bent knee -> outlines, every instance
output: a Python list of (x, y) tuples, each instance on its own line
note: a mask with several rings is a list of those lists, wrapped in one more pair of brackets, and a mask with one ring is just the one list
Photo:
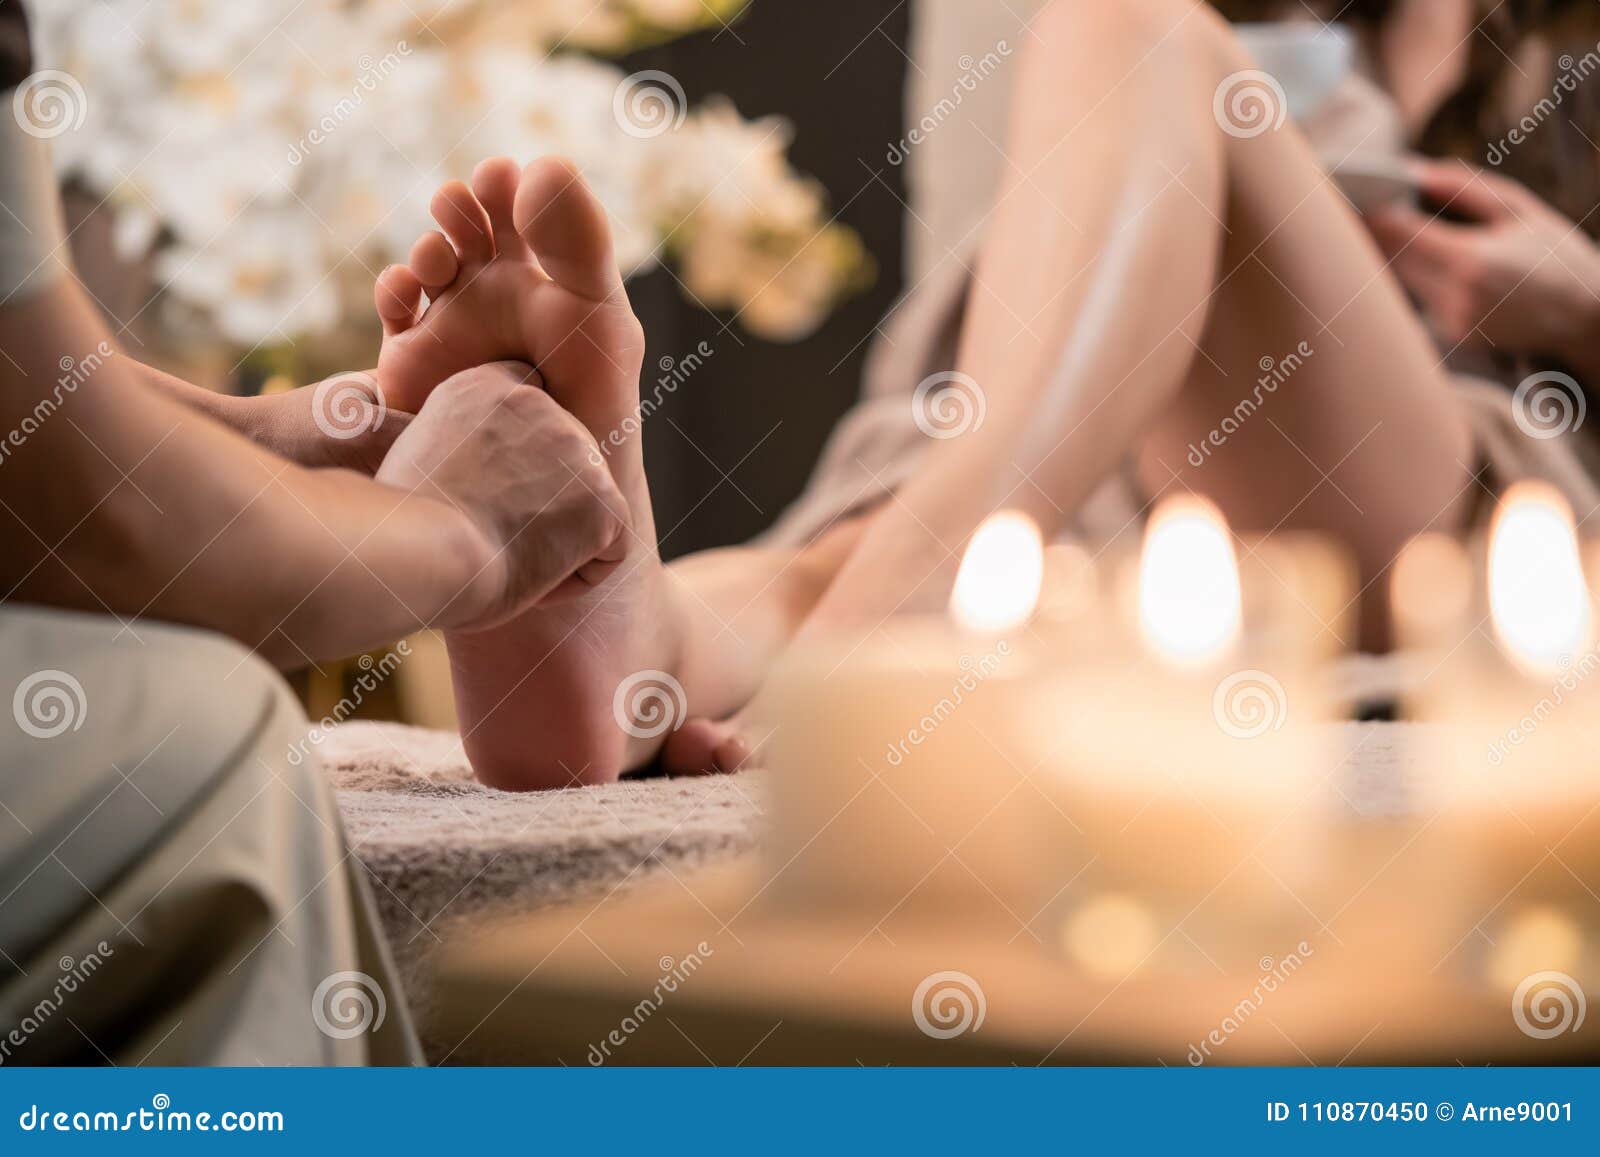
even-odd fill
[(1046, 51), (1064, 45), (1089, 45), (1098, 50), (1122, 48), (1144, 57), (1161, 47), (1194, 48), (1217, 52), (1219, 61), (1243, 54), (1227, 20), (1209, 4), (1195, 0), (1118, 0), (1114, 3), (1086, 3), (1081, 0), (1050, 0), (1029, 28)]

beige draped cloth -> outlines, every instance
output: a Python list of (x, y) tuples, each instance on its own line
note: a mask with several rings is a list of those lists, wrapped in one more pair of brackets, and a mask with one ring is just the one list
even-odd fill
[[(904, 150), (912, 212), (907, 219), (908, 283), (912, 287), (884, 318), (869, 350), (861, 399), (836, 428), (803, 495), (787, 509), (765, 539), (784, 546), (806, 542), (838, 518), (873, 506), (904, 483), (918, 467), (931, 442), (914, 420), (913, 391), (932, 375), (953, 370), (971, 277), (1003, 163), (994, 143), (1004, 140), (1014, 61), (1029, 34), (1023, 27), (1042, 0), (1006, 5), (974, 5), (965, 0), (921, 0), (916, 7), (906, 106), (908, 123), (934, 124), (918, 143)], [(1533, 477), (1549, 481), (1565, 494), (1581, 518), (1600, 506), (1600, 459), (1586, 427), (1548, 438), (1531, 436), (1518, 426), (1512, 407), (1513, 388), (1533, 367), (1490, 367), (1450, 358), (1456, 398), (1476, 435), (1485, 486), (1495, 493), (1517, 479)], [(1402, 125), (1389, 97), (1358, 70), (1300, 127), (1330, 163), (1353, 157), (1397, 155), (1404, 150)], [(1102, 543), (1137, 525), (1146, 501), (1126, 469), (1107, 480), (1081, 509), (1065, 533), (1093, 544)], [(986, 59), (999, 64), (976, 83), (966, 84)], [(941, 109), (935, 122), (924, 121), (924, 112)]]
[(0, 1064), (229, 1065), (409, 1064), (421, 1060), (409, 1014), (375, 919), (363, 870), (348, 848), (331, 792), (316, 758), (302, 758), (308, 724), (277, 673), (239, 645), (208, 633), (154, 623), (15, 606), (0, 606)]

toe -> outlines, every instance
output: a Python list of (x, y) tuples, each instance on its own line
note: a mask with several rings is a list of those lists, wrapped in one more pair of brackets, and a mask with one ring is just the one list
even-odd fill
[(513, 207), (520, 178), (520, 169), (511, 158), (502, 156), (486, 159), (477, 165), (472, 174), (472, 190), (485, 211), (492, 227), (495, 251), (502, 255), (525, 257), (529, 253), (527, 244), (515, 229)]
[(704, 718), (691, 718), (667, 737), (661, 751), (661, 764), (669, 774), (682, 776), (714, 774), (720, 770), (716, 758), (718, 748), (725, 740), (724, 723)]
[(434, 196), (430, 206), (432, 216), (453, 244), (463, 263), (485, 262), (494, 256), (494, 246), (488, 214), (467, 184), (454, 179), (442, 186)]
[(385, 269), (376, 280), (374, 290), (375, 305), (386, 335), (392, 336), (405, 331), (415, 322), (421, 300), (422, 285), (410, 268), (402, 265), (393, 265)]
[(745, 725), (740, 717), (724, 720), (712, 720), (697, 716), (688, 720), (668, 738), (662, 749), (661, 758), (663, 766), (671, 775), (703, 775), (735, 772), (748, 764), (755, 752), (745, 733)]
[(413, 247), (409, 259), (410, 268), (421, 285), (433, 296), (454, 282), (460, 267), (455, 250), (442, 233), (430, 232), (422, 236)]
[(742, 736), (736, 734), (724, 740), (716, 746), (713, 757), (717, 768), (720, 772), (730, 773), (741, 769), (752, 756), (752, 748)]
[(513, 213), (517, 230), (530, 245), (543, 268), (554, 281), (575, 294), (596, 301), (606, 300), (621, 290), (621, 283), (612, 252), (610, 229), (605, 210), (587, 187), (573, 162), (563, 158), (545, 157), (530, 163), (523, 173), (515, 195)]

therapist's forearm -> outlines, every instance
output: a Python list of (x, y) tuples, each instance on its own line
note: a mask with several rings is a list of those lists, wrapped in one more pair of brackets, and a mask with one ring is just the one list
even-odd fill
[[(227, 633), (286, 666), (378, 645), (423, 625), (450, 625), (469, 620), (494, 598), (495, 563), (484, 538), (467, 517), (438, 500), (412, 496), (347, 471), (308, 470), (273, 455), (148, 385), (109, 341), (104, 325), (68, 280), (0, 310), (0, 345), (14, 362), (0, 367), (0, 517), (12, 548), (0, 555), (0, 592), (12, 599), (193, 624)], [(62, 357), (74, 358), (75, 373), (62, 379)]]
[(130, 357), (125, 362), (128, 372), (145, 385), (183, 406), (203, 414), (249, 437), (245, 408), (239, 404), (247, 400), (209, 390)]

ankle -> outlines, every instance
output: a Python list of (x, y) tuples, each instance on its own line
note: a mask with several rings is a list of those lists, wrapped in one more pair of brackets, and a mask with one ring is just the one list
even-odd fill
[[(686, 595), (675, 582), (663, 582), (663, 596), (656, 628), (656, 644), (639, 652), (640, 669), (626, 674), (618, 684), (612, 703), (612, 726), (625, 736), (619, 763), (622, 771), (633, 771), (655, 762), (670, 736), (690, 718), (699, 713), (693, 690), (694, 682), (685, 671), (684, 625), (687, 620), (683, 605)], [(637, 713), (639, 718), (630, 720), (629, 703), (636, 700), (646, 707), (649, 714)]]

